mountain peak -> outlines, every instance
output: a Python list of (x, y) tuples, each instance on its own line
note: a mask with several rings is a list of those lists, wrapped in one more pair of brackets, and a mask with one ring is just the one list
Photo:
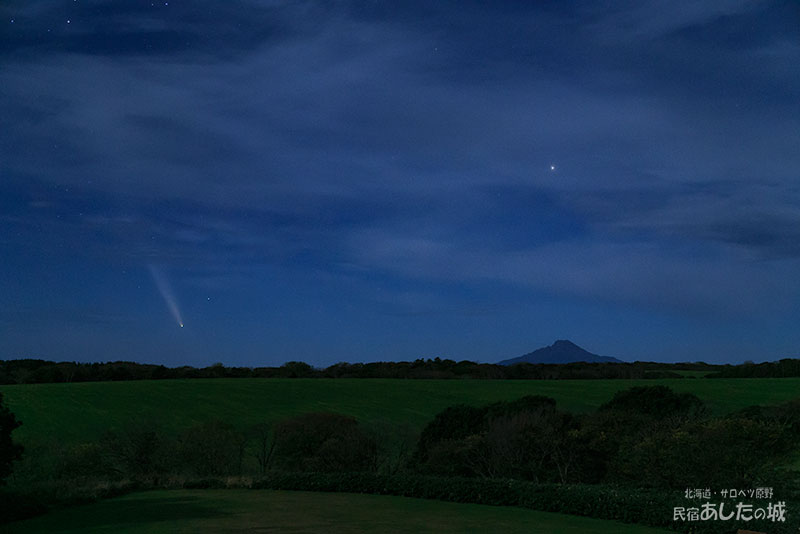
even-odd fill
[(499, 364), (504, 365), (512, 365), (518, 363), (541, 363), (560, 364), (576, 362), (621, 362), (621, 360), (612, 357), (602, 356), (589, 352), (570, 341), (565, 339), (561, 339), (555, 341), (552, 345), (540, 348), (532, 352), (519, 357), (501, 361)]

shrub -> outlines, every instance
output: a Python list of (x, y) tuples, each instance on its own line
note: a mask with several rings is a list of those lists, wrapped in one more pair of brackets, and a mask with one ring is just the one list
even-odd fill
[(215, 420), (191, 427), (182, 433), (178, 440), (177, 447), (178, 456), (187, 470), (201, 476), (218, 476), (236, 474), (240, 473), (243, 459), (246, 440), (244, 435), (226, 422)]
[(418, 471), (428, 474), (452, 476), (476, 476), (486, 478), (510, 477), (536, 481), (566, 481), (575, 479), (579, 458), (577, 419), (571, 415), (557, 410), (553, 399), (540, 396), (527, 396), (517, 400), (494, 403), (483, 407), (459, 406), (450, 407), (436, 415), (423, 431), (413, 461)]
[(416, 464), (423, 464), (429, 461), (431, 454), (442, 446), (480, 432), (483, 426), (486, 409), (465, 405), (456, 405), (447, 408), (436, 415), (432, 421), (422, 430), (413, 459)]
[(0, 486), (4, 483), (6, 478), (11, 474), (13, 462), (20, 459), (23, 451), (22, 446), (13, 442), (11, 433), (22, 424), (16, 419), (14, 415), (3, 403), (3, 396), (0, 392)]
[(612, 399), (600, 407), (598, 411), (612, 411), (645, 416), (650, 420), (661, 420), (673, 417), (694, 417), (705, 413), (704, 403), (695, 395), (690, 393), (676, 393), (667, 387), (661, 385), (636, 387), (617, 392)]
[(169, 471), (174, 467), (174, 445), (168, 441), (160, 431), (145, 424), (139, 424), (130, 427), (120, 432), (107, 431), (101, 441), (107, 464), (110, 470), (125, 476), (137, 476)]
[(251, 450), (253, 456), (257, 461), (259, 469), (259, 474), (263, 476), (267, 471), (269, 467), (274, 453), (275, 445), (275, 438), (273, 429), (271, 424), (264, 422), (250, 426), (247, 430), (247, 435), (253, 442), (253, 446)]
[(275, 443), (274, 460), (280, 468), (292, 471), (311, 471), (332, 472), (370, 470), (376, 470), (377, 448), (375, 441), (363, 432), (354, 418), (334, 413), (311, 413), (290, 418), (278, 423), (275, 428)]
[(449, 407), (437, 414), (431, 422), (423, 429), (413, 459), (416, 464), (424, 464), (429, 460), (428, 456), (434, 449), (439, 450), (443, 444), (464, 439), (470, 436), (478, 435), (486, 431), (492, 420), (507, 417), (512, 417), (521, 413), (536, 414), (549, 413), (555, 411), (555, 400), (549, 397), (537, 396), (526, 396), (514, 401), (503, 401), (480, 407), (465, 405), (457, 405)]
[(773, 421), (761, 421), (739, 417), (731, 417), (687, 424), (676, 428), (665, 428), (643, 437), (640, 441), (626, 444), (620, 450), (612, 465), (612, 478), (639, 485), (669, 487), (756, 487), (765, 482), (764, 477), (772, 473), (782, 455), (793, 449), (793, 441), (784, 428)]

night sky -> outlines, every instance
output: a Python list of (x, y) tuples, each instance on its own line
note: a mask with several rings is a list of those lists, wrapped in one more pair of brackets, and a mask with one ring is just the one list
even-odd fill
[(641, 0), (602, 2), (401, 2), (4, 0), (0, 6), (0, 357), (87, 361), (128, 360), (172, 365), (275, 365), (299, 359), (321, 367), (341, 361), (409, 360), (433, 356), (494, 362), (567, 338), (595, 353), (631, 360), (733, 362), (800, 357), (800, 3), (744, 0), (685, 2)]

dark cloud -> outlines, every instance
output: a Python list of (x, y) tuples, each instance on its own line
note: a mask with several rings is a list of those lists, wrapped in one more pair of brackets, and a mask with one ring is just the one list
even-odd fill
[(212, 61), (229, 60), (267, 44), (291, 38), (298, 27), (291, 20), (309, 14), (309, 7), (294, 3), (270, 2), (205, 3), (126, 0), (113, 2), (83, 0), (47, 5), (41, 2), (11, 1), (0, 7), (0, 13), (6, 21), (14, 21), (0, 36), (0, 55), (44, 56), (57, 53), (123, 58), (128, 57), (177, 57), (184, 61)]

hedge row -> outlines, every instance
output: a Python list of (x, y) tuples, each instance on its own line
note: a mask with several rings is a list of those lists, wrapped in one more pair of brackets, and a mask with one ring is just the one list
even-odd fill
[[(740, 528), (777, 534), (797, 534), (800, 523), (800, 501), (787, 501), (786, 522), (758, 521), (743, 522), (725, 521), (672, 522), (673, 507), (701, 506), (701, 502), (685, 499), (682, 492), (599, 485), (575, 485), (537, 484), (527, 481), (403, 475), (384, 475), (372, 473), (275, 473), (255, 480), (246, 478), (154, 479), (74, 487), (68, 492), (61, 488), (40, 488), (33, 495), (18, 495), (0, 491), (0, 524), (45, 513), (48, 506), (86, 503), (123, 494), (132, 491), (161, 488), (173, 489), (179, 487), (190, 489), (239, 488), (353, 493), (391, 495), (465, 503), (522, 507), (530, 509), (639, 524), (695, 534), (720, 534), (733, 533)], [(732, 509), (733, 501), (727, 501), (726, 514)], [(773, 501), (784, 499), (779, 493)]]
[[(699, 507), (702, 503), (685, 499), (682, 492), (619, 487), (606, 485), (573, 485), (539, 484), (523, 481), (444, 477), (426, 477), (407, 475), (384, 475), (368, 473), (334, 474), (301, 473), (297, 474), (273, 474), (252, 483), (252, 488), (269, 489), (381, 494), (440, 500), (453, 502), (525, 507), (530, 509), (633, 523), (695, 534), (720, 534), (736, 532), (740, 528), (768, 532), (772, 534), (797, 533), (800, 526), (800, 502), (787, 502), (786, 522), (758, 521), (741, 522), (723, 521), (673, 522), (673, 507)], [(726, 508), (726, 514), (735, 503), (731, 501)]]

